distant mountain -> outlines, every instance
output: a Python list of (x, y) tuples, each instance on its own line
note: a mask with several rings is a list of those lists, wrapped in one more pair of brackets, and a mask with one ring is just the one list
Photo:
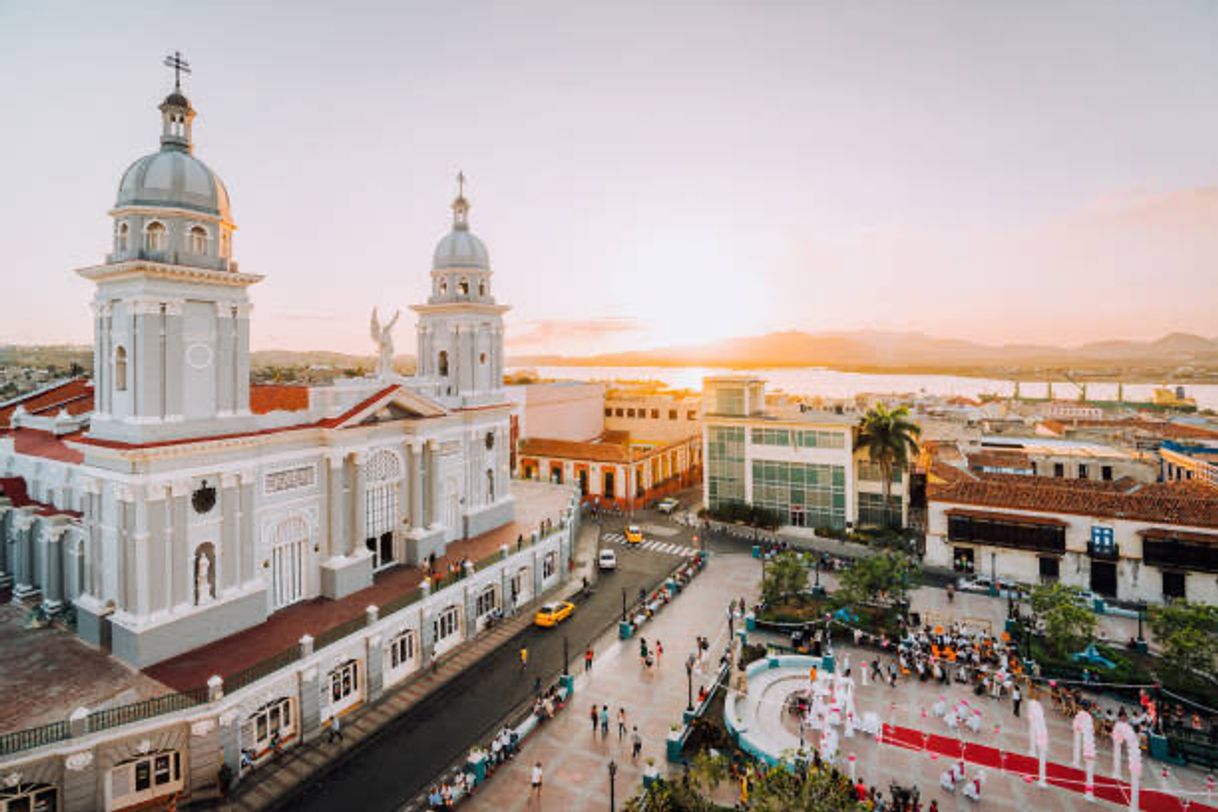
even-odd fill
[(1187, 333), (1174, 333), (1153, 341), (1101, 341), (1070, 348), (1031, 344), (985, 345), (964, 340), (939, 338), (915, 332), (866, 331), (813, 333), (786, 331), (703, 344), (579, 357), (541, 356), (512, 358), (512, 364), (622, 366), (712, 366), (740, 368), (818, 366), (841, 369), (954, 369), (979, 368), (1015, 371), (1022, 369), (1078, 369), (1086, 373), (1094, 368), (1181, 366), (1218, 370), (1218, 341)]

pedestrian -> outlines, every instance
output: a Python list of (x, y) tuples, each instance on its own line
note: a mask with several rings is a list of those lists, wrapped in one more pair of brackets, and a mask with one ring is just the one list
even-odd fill
[(341, 728), (340, 716), (336, 713), (331, 716), (327, 743), (332, 743), (337, 738), (339, 741), (343, 741), (343, 736)]
[(661, 659), (663, 652), (662, 642), (657, 639), (655, 649), (655, 662), (658, 669)]
[(527, 669), (528, 659), (528, 648), (522, 646), (519, 653), (519, 656), (522, 672)]
[(607, 738), (609, 727), (609, 715), (607, 704), (602, 706), (602, 709), (599, 715), (600, 730), (602, 739)]
[(1012, 689), (1013, 713), (1015, 717), (1020, 717), (1020, 708), (1022, 699), (1022, 695), (1018, 683), (1014, 684)]
[(626, 714), (624, 707), (620, 707), (617, 716), (617, 726), (619, 738), (619, 742), (623, 739), (626, 733)]
[(848, 652), (844, 654), (842, 666), (843, 677), (849, 679), (851, 675), (850, 653)]
[(593, 735), (595, 736), (598, 723), (598, 711), (597, 706), (594, 702), (591, 706), (590, 716)]
[(536, 762), (532, 770), (531, 779), (531, 791), (540, 797), (542, 791), (543, 773), (541, 762)]
[(642, 740), (639, 732), (637, 726), (634, 726), (632, 732), (632, 760), (637, 760), (642, 748)]
[(593, 648), (589, 648), (585, 651), (584, 658), (584, 667), (585, 673), (591, 671), (594, 655)]
[(641, 663), (646, 667), (649, 652), (645, 638), (640, 638), (640, 652), (639, 654)]

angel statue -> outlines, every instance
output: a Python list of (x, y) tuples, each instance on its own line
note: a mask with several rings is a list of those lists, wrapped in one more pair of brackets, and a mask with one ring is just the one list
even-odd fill
[(394, 350), (391, 332), (400, 315), (400, 310), (395, 312), (394, 317), (383, 327), (379, 322), (375, 306), (371, 315), (371, 337), (378, 347), (378, 359), (376, 373), (378, 378), (387, 378), (394, 375)]

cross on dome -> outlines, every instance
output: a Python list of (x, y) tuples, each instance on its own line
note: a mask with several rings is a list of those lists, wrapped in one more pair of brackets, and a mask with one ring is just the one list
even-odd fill
[(465, 177), (462, 170), (457, 173), (458, 193), (452, 204), (452, 208), (454, 213), (454, 219), (453, 228), (459, 230), (468, 230), (468, 214), (470, 205), (464, 194)]
[(180, 91), (180, 75), (184, 72), (188, 74), (192, 72), (188, 61), (183, 58), (178, 50), (171, 55), (164, 58), (163, 64), (174, 69), (175, 77), (175, 91)]

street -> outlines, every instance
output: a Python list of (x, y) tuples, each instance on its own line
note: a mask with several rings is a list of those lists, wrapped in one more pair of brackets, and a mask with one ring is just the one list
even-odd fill
[[(534, 680), (539, 676), (547, 683), (562, 669), (563, 637), (568, 638), (572, 668), (582, 668), (582, 654), (586, 645), (621, 616), (623, 588), (628, 602), (633, 604), (640, 588), (651, 589), (684, 558), (655, 550), (628, 548), (622, 543), (601, 542), (600, 547), (617, 551), (618, 570), (601, 573), (590, 597), (577, 603), (575, 614), (556, 629), (529, 627), (386, 726), (364, 749), (317, 776), (301, 793), (279, 799), (276, 808), (315, 810), (354, 808), (369, 810), (395, 810), (425, 788), (456, 760), (500, 725), (503, 716), (532, 696)], [(674, 536), (656, 537), (669, 545), (689, 545), (690, 532), (682, 527)], [(521, 645), (529, 649), (529, 668), (522, 674), (518, 661)], [(617, 528), (606, 521), (604, 531), (608, 535)]]

